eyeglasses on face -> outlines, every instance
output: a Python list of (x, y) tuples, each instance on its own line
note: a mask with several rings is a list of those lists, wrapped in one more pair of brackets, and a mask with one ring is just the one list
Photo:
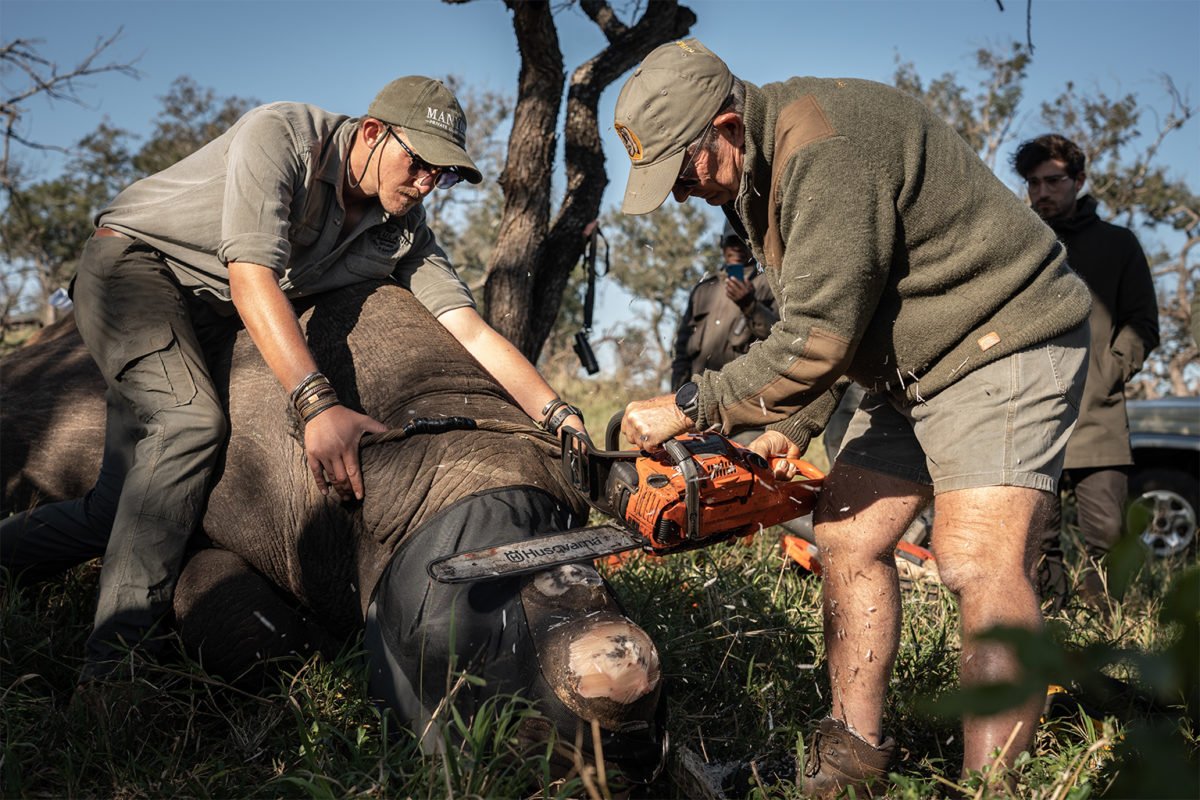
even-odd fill
[(463, 176), (453, 167), (439, 167), (431, 165), (419, 157), (399, 136), (392, 127), (387, 126), (388, 133), (395, 139), (410, 158), (412, 172), (418, 174), (423, 172), (429, 175), (434, 182), (434, 187), (438, 189), (448, 189), (461, 181)]
[(700, 183), (698, 175), (695, 171), (695, 159), (697, 154), (706, 148), (709, 136), (716, 126), (709, 125), (704, 133), (694, 145), (688, 147), (684, 161), (673, 187), (673, 190), (680, 191), (690, 190)]
[(1031, 177), (1024, 180), (1029, 189), (1037, 189), (1044, 185), (1048, 189), (1054, 189), (1073, 179), (1070, 176), (1063, 174), (1040, 177)]

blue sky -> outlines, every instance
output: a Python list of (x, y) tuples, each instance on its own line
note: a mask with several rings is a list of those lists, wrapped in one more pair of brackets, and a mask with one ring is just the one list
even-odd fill
[[(381, 84), (400, 74), (461, 75), (469, 84), (514, 94), (519, 61), (508, 13), (498, 0), (449, 5), (431, 0), (336, 0), (141, 0), (137, 2), (70, 2), (63, 0), (4, 0), (0, 5), (0, 37), (40, 39), (40, 52), (63, 68), (69, 67), (103, 35), (125, 29), (113, 53), (122, 60), (139, 57), (140, 81), (118, 76), (98, 76), (83, 93), (90, 106), (34, 104), (24, 133), (37, 141), (69, 145), (107, 116), (119, 126), (144, 132), (170, 82), (184, 74), (224, 95), (253, 96), (263, 101), (298, 100), (349, 113), (361, 113)], [(897, 56), (914, 63), (924, 78), (955, 70), (966, 80), (972, 73), (972, 55), (976, 48), (1025, 40), (1025, 0), (1005, 0), (1002, 13), (994, 0), (690, 0), (700, 20), (692, 32), (724, 58), (738, 75), (757, 83), (803, 74), (890, 80)], [(1085, 90), (1099, 88), (1113, 95), (1135, 91), (1144, 102), (1167, 108), (1158, 75), (1167, 73), (1195, 100), (1200, 97), (1200, 0), (1033, 0), (1034, 61), (1029, 73), (1021, 136), (1040, 134), (1037, 101), (1057, 95), (1069, 79)], [(567, 8), (557, 15), (568, 71), (603, 45), (601, 35), (577, 8)], [(1180, 173), (1200, 178), (1200, 124), (1175, 137), (1168, 155)], [(605, 136), (614, 194), (624, 185), (623, 155), (614, 135)], [(614, 84), (602, 99), (601, 119), (608, 122), (619, 84)], [(616, 0), (618, 10), (633, 4)]]
[[(1, 0), (0, 39), (38, 38), (40, 53), (66, 70), (104, 36), (125, 29), (111, 55), (120, 60), (138, 59), (139, 81), (116, 75), (95, 77), (81, 92), (89, 105), (33, 103), (22, 133), (35, 141), (68, 146), (105, 119), (134, 132), (146, 132), (171, 81), (184, 74), (221, 95), (310, 102), (339, 112), (362, 114), (377, 89), (401, 74), (459, 75), (470, 85), (514, 94), (519, 61), (508, 12), (498, 0), (449, 5), (431, 0), (336, 0), (141, 0), (137, 2), (69, 2), (65, 0)], [(925, 80), (953, 70), (970, 87), (975, 50), (1026, 39), (1025, 0), (1004, 0), (1004, 11), (992, 0), (687, 0), (700, 19), (691, 32), (726, 60), (735, 73), (757, 84), (804, 74), (890, 81), (898, 57), (912, 62)], [(1200, 97), (1200, 0), (1034, 0), (1032, 36), (1036, 54), (1028, 76), (1019, 139), (1043, 133), (1037, 111), (1041, 100), (1054, 98), (1070, 80), (1084, 91), (1101, 90), (1114, 97), (1134, 91), (1143, 104), (1169, 109), (1159, 76), (1167, 73), (1195, 104)], [(576, 7), (556, 13), (568, 72), (603, 46), (602, 36)], [(1200, 190), (1200, 120), (1194, 120), (1163, 149), (1164, 163)], [(603, 94), (601, 107), (610, 179), (606, 205), (617, 202), (624, 187), (627, 160), (608, 126), (620, 81)], [(23, 154), (27, 168), (54, 170), (54, 157)], [(5, 87), (17, 87), (19, 76), (6, 74)], [(1153, 133), (1154, 119), (1146, 117), (1142, 129)], [(613, 0), (618, 12), (634, 3)]]

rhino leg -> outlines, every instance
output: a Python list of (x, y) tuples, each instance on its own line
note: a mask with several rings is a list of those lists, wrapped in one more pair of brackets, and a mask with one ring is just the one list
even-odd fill
[[(519, 487), (477, 495), (459, 502), (411, 534), (383, 573), (368, 611), (364, 642), (370, 658), (370, 690), (420, 736), (427, 750), (436, 751), (442, 745), (449, 702), (467, 718), (489, 697), (517, 694), (535, 703), (542, 716), (525, 722), (520, 733), (529, 741), (543, 741), (555, 733), (560, 744), (582, 743), (585, 759), (592, 751), (592, 721), (599, 724), (605, 759), (636, 780), (651, 780), (663, 757), (661, 674), (656, 650), (649, 636), (623, 614), (610, 588), (590, 565), (571, 565), (525, 577), (456, 585), (438, 584), (427, 576), (424, 566), (435, 557), (464, 549), (474, 549), (571, 526), (565, 515), (557, 515), (554, 499), (537, 490)], [(483, 686), (458, 685), (457, 677), (462, 671), (483, 679)], [(568, 755), (561, 765), (570, 769), (573, 757)]]
[(186, 563), (176, 589), (174, 605), (180, 635), (188, 652), (209, 672), (237, 682), (262, 681), (272, 663), (288, 657), (306, 657), (315, 651), (336, 655), (338, 645), (320, 626), (308, 619), (296, 603), (249, 566), (241, 557), (225, 550), (210, 548), (196, 551)]

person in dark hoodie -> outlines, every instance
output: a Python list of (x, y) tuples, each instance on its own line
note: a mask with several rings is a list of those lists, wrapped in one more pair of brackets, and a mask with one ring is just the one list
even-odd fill
[[(1092, 292), (1090, 360), (1078, 422), (1067, 444), (1064, 479), (1074, 485), (1079, 525), (1089, 561), (1074, 589), (1083, 600), (1100, 609), (1107, 609), (1105, 582), (1096, 567), (1120, 536), (1128, 485), (1128, 468), (1132, 463), (1124, 388), (1159, 342), (1158, 309), (1152, 277), (1145, 255), (1133, 231), (1099, 219), (1095, 197), (1079, 194), (1086, 181), (1086, 156), (1075, 143), (1056, 133), (1025, 141), (1015, 152), (1012, 164), (1027, 186), (1030, 204), (1066, 247), (1070, 266), (1082, 277)], [(1050, 519), (1042, 537), (1038, 587), (1044, 599), (1059, 608), (1067, 599), (1068, 589), (1060, 541), (1061, 511)]]

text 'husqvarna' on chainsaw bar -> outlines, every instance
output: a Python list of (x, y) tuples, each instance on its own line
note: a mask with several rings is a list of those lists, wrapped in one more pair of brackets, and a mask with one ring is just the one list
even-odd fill
[(788, 480), (774, 477), (778, 460), (768, 460), (716, 433), (684, 434), (665, 443), (663, 449), (654, 453), (597, 449), (585, 433), (564, 428), (561, 463), (565, 475), (593, 508), (614, 518), (617, 522), (524, 539), (476, 551), (457, 553), (430, 561), (427, 572), (436, 580), (449, 583), (473, 581), (524, 574), (567, 563), (587, 561), (638, 547), (656, 556), (691, 549), (758, 532), (763, 528), (811, 513), (824, 475), (805, 460), (791, 459), (798, 477)]

